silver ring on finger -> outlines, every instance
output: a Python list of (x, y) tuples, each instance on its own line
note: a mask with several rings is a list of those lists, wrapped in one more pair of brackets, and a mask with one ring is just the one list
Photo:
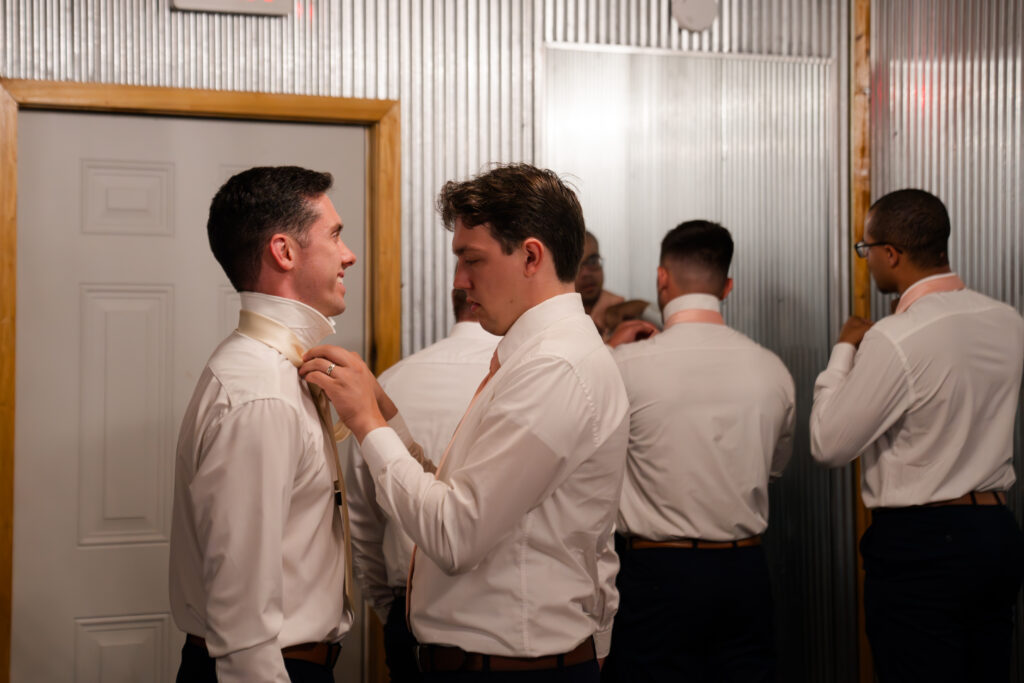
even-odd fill
[(334, 362), (331, 362), (328, 367), (325, 373), (327, 376), (331, 376), (331, 374), (336, 365)]

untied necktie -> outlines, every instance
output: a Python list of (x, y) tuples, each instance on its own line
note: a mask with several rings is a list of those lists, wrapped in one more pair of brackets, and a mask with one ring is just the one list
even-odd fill
[[(439, 478), (448, 455), (465, 419), (481, 392), (500, 367), (497, 350), (496, 349), (491, 358), (489, 372), (480, 383), (457, 426), (439, 462), (434, 478)], [(410, 561), (407, 579), (405, 612), (407, 625), (411, 628), (410, 612), (411, 608), (412, 580), (418, 546), (414, 545)]]
[(665, 330), (678, 323), (689, 322), (697, 322), (724, 325), (724, 320), (720, 312), (708, 309), (685, 309), (672, 314), (665, 322)]
[[(330, 401), (321, 388), (313, 384), (307, 383), (327, 442), (333, 455), (333, 467), (335, 472), (334, 489), (334, 499), (341, 512), (344, 533), (345, 551), (345, 579), (344, 592), (347, 605), (351, 605), (351, 588), (353, 580), (349, 516), (344, 481), (336, 444), (349, 436), (351, 432), (343, 423), (334, 424), (330, 412)], [(290, 329), (274, 320), (250, 311), (241, 310), (237, 331), (244, 335), (261, 342), (281, 353), (297, 368), (302, 365), (302, 357), (305, 351), (303, 346)]]

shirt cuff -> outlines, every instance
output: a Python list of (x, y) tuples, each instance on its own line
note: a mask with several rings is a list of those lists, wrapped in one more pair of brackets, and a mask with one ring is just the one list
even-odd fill
[(855, 346), (847, 342), (840, 342), (835, 345), (831, 354), (827, 367), (828, 370), (837, 370), (845, 374), (849, 373), (853, 366), (853, 361), (857, 350)]
[(607, 657), (610, 650), (612, 635), (612, 629), (610, 626), (608, 629), (596, 632), (593, 636), (595, 645), (596, 657), (597, 659), (601, 659)]
[(397, 412), (388, 422), (388, 426), (392, 428), (399, 437), (406, 448), (410, 448), (414, 442), (412, 435), (400, 412)]
[[(408, 449), (396, 429), (390, 427), (379, 427), (370, 431), (361, 443), (362, 457), (375, 480), (390, 463), (409, 457)], [(400, 424), (404, 427), (404, 421)], [(394, 419), (398, 419), (397, 414)]]
[(265, 681), (269, 683), (289, 683), (290, 679), (285, 667), (281, 651), (275, 639), (254, 647), (236, 651), (215, 659), (216, 679), (221, 683), (243, 683), (256, 680)]

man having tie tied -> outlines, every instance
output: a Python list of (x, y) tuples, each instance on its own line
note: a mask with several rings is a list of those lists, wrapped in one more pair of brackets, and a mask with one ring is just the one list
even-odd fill
[(1012, 611), (1021, 580), (1024, 543), (1014, 518), (1005, 505), (1005, 491), (1014, 483), (1013, 432), (1024, 363), (1024, 321), (1012, 307), (970, 290), (948, 266), (949, 215), (939, 198), (920, 190), (900, 190), (880, 198), (868, 211), (863, 240), (855, 246), (881, 292), (901, 295), (894, 313), (873, 324), (853, 317), (844, 325), (825, 371), (816, 380), (810, 427), (812, 455), (826, 466), (842, 466), (861, 456), (863, 504), (872, 510), (872, 523), (860, 541), (865, 570), (864, 595), (866, 629), (879, 679), (884, 682), (1006, 681), (1010, 678)]
[(176, 625), (188, 634), (178, 675), (178, 683), (330, 682), (341, 639), (353, 623), (347, 600), (345, 519), (335, 443), (324, 412), (297, 371), (302, 354), (335, 330), (330, 318), (345, 311), (343, 272), (357, 260), (341, 239), (342, 222), (327, 194), (332, 176), (294, 167), (253, 168), (232, 177), (217, 193), (210, 208), (208, 231), (212, 251), (241, 296), (240, 327), (217, 347), (203, 371), (182, 422), (177, 451), (170, 563), (171, 608)]
[(698, 219), (680, 224), (663, 238), (657, 277), (658, 298), (665, 321), (665, 331), (641, 342), (621, 343), (653, 329), (643, 321), (624, 322), (611, 339), (630, 402), (630, 436), (625, 479), (617, 526), (621, 568), (618, 578), (621, 602), (613, 634), (612, 650), (604, 672), (606, 681), (774, 681), (774, 660), (771, 587), (760, 535), (768, 527), (769, 479), (780, 476), (791, 455), (795, 413), (794, 382), (779, 357), (725, 324), (719, 308), (734, 284), (728, 276), (734, 241), (723, 226)]
[[(467, 182), (450, 182), (442, 189), (439, 206), (445, 225), (454, 231), (452, 246), (457, 262), (454, 288), (463, 289), (484, 330), (503, 336), (475, 396), (442, 457), (436, 475), (426, 473), (406, 449), (413, 444), (400, 416), (382, 395), (371, 373), (356, 355), (334, 347), (318, 347), (308, 352), (302, 375), (324, 388), (359, 442), (382, 509), (416, 542), (408, 594), (410, 624), (419, 643), (419, 663), (426, 681), (598, 681), (598, 658), (605, 656), (617, 598), (613, 579), (618, 566), (611, 535), (621, 487), (627, 435), (627, 399), (615, 365), (573, 287), (583, 248), (584, 224), (579, 200), (554, 174), (524, 164), (498, 167)], [(323, 372), (337, 363), (330, 377)]]

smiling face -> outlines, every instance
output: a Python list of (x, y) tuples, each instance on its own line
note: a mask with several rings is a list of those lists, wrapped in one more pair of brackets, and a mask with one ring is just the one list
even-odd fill
[(468, 228), (460, 219), (456, 219), (452, 247), (457, 259), (454, 288), (465, 291), (470, 309), (485, 330), (496, 335), (504, 335), (521, 314), (530, 307), (523, 294), (526, 256), (522, 247), (515, 248), (511, 254), (505, 254), (500, 244), (492, 235), (486, 224)]
[(346, 309), (345, 298), (346, 289), (343, 280), (345, 269), (355, 264), (356, 258), (341, 239), (342, 221), (331, 201), (326, 195), (322, 195), (309, 201), (319, 215), (306, 232), (303, 243), (298, 244), (296, 252), (296, 263), (293, 275), (294, 287), (298, 300), (312, 307), (329, 318), (340, 314)]

